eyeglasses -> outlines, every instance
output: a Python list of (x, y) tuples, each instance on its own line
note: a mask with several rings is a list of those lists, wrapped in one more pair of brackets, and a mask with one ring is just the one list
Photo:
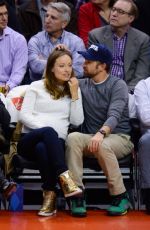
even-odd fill
[(0, 13), (0, 18), (4, 17), (8, 17), (8, 12), (3, 12), (5, 13)]
[(132, 14), (121, 9), (114, 7), (112, 7), (111, 11), (114, 12), (116, 11), (119, 15), (123, 15), (128, 14), (126, 15), (130, 15)]

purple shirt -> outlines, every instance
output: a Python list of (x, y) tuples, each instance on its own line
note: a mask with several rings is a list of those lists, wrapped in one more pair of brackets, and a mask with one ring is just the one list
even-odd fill
[(50, 53), (53, 51), (57, 44), (64, 44), (70, 51), (72, 55), (73, 59), (73, 68), (77, 77), (82, 79), (83, 73), (83, 68), (84, 58), (77, 52), (80, 51), (85, 51), (85, 47), (82, 39), (79, 37), (70, 32), (68, 32), (64, 30), (61, 36), (54, 42), (52, 42), (47, 32), (45, 31), (40, 32), (35, 35), (29, 40), (28, 45), (29, 62), (30, 72), (30, 77), (32, 81), (39, 80), (41, 79)]
[(0, 38), (0, 84), (1, 86), (7, 84), (10, 88), (11, 89), (16, 86), (20, 84), (23, 78), (26, 71), (27, 64), (28, 60), (28, 52), (27, 43), (25, 39), (22, 35), (8, 27), (7, 26), (4, 30), (2, 37), (1, 35)]
[(112, 64), (111, 75), (119, 77), (119, 78), (124, 79), (124, 51), (127, 38), (127, 32), (123, 37), (119, 38), (114, 34), (113, 35), (113, 60)]

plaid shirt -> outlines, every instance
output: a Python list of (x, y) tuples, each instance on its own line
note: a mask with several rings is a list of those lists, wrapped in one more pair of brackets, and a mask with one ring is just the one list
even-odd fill
[(124, 79), (124, 53), (127, 37), (127, 32), (123, 37), (119, 38), (114, 34), (113, 37), (113, 62), (112, 64), (111, 75), (119, 77), (119, 78)]

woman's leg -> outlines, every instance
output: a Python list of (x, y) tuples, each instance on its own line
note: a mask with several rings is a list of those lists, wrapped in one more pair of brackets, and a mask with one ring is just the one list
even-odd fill
[[(56, 179), (59, 175), (59, 180), (64, 193), (65, 197), (72, 196), (78, 194), (82, 192), (82, 190), (78, 188), (72, 179), (72, 176), (68, 170), (65, 161), (64, 146), (63, 148), (64, 142), (64, 141), (58, 138), (58, 134), (57, 133), (54, 129), (49, 127), (39, 129), (35, 130), (24, 136), (18, 146), (18, 149), (21, 153), (23, 155), (27, 154), (28, 158), (31, 158), (30, 154), (35, 155), (37, 155), (37, 149), (38, 147), (38, 158), (40, 153), (39, 147), (39, 143), (43, 143), (44, 147), (44, 153), (45, 153), (44, 157), (42, 151), (41, 153), (40, 159), (41, 158), (40, 166), (42, 166), (42, 170), (41, 173), (46, 171), (46, 177), (47, 179), (51, 177), (52, 177), (52, 172)], [(49, 187), (48, 182), (44, 181), (44, 187), (47, 186)], [(45, 175), (42, 175), (43, 178), (45, 178)], [(40, 146), (40, 148), (43, 148), (41, 145)], [(49, 168), (51, 168), (51, 172), (50, 170)], [(46, 161), (47, 158), (47, 163)], [(52, 178), (51, 179), (52, 182)]]
[(57, 174), (57, 176), (68, 169), (67, 168), (65, 161), (64, 146), (64, 142), (63, 140), (58, 138), (58, 135), (56, 131), (52, 128), (48, 127), (44, 127), (44, 128), (37, 129), (32, 131), (31, 132), (24, 135), (18, 145), (18, 153), (24, 157), (30, 160), (35, 160), (36, 149), (36, 145), (42, 142), (45, 146), (45, 150), (48, 158), (51, 163)]
[(42, 188), (44, 189), (42, 190), (53, 191), (55, 190), (56, 182), (57, 182), (56, 178), (56, 174), (55, 170), (53, 166), (53, 164), (49, 159), (48, 157), (46, 148), (44, 143), (43, 142), (39, 142), (36, 146), (35, 153), (36, 151), (36, 157), (39, 169), (43, 183)]

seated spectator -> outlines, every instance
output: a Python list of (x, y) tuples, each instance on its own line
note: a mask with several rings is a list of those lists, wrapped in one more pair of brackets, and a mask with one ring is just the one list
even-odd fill
[(70, 19), (70, 8), (65, 4), (60, 2), (58, 3), (51, 3), (49, 4), (45, 18), (45, 30), (41, 32), (40, 32), (31, 38), (28, 44), (29, 56), (29, 65), (30, 69), (31, 79), (33, 81), (41, 79), (47, 62), (47, 59), (49, 55), (58, 44), (64, 44), (71, 52), (73, 56), (73, 67), (75, 71), (76, 76), (79, 78), (83, 76), (83, 69), (82, 65), (84, 60), (82, 56), (76, 52), (79, 50), (85, 50), (84, 44), (81, 38), (69, 32), (65, 31), (65, 29)]
[[(9, 130), (10, 116), (4, 105), (0, 99), (0, 155), (9, 153), (9, 142), (8, 138), (9, 134)], [(0, 167), (0, 192), (5, 196), (3, 197), (8, 198), (11, 194), (12, 192), (16, 190), (16, 183), (12, 182), (9, 182), (5, 177)]]
[(65, 197), (70, 197), (81, 193), (82, 191), (74, 182), (65, 162), (64, 146), (66, 137), (68, 132), (68, 127), (70, 123), (79, 126), (83, 121), (83, 113), (80, 90), (78, 86), (78, 80), (74, 77), (74, 73), (72, 67), (72, 57), (70, 52), (66, 50), (54, 50), (49, 57), (48, 60), (43, 80), (33, 82), (27, 89), (20, 113), (20, 120), (24, 126), (22, 137), (18, 145), (18, 153), (29, 160), (36, 161), (38, 164), (43, 184), (42, 186), (43, 190), (43, 204), (38, 214), (41, 216), (50, 216), (56, 213), (56, 184), (59, 179)]
[(31, 0), (21, 5), (20, 6), (18, 1), (18, 16), (21, 26), (23, 35), (24, 35), (28, 42), (32, 36), (41, 31), (44, 29), (44, 24), (45, 14), (49, 3), (56, 2), (63, 2), (69, 6), (71, 10), (71, 18), (69, 23), (66, 28), (67, 31), (72, 32), (76, 34), (77, 33), (76, 16), (76, 11), (71, 3), (67, 1), (63, 0)]
[(147, 213), (150, 214), (150, 162), (150, 113), (150, 77), (145, 80), (142, 80), (136, 85), (134, 94), (135, 96), (135, 102), (137, 110), (137, 115), (140, 120), (141, 124), (142, 137), (141, 138), (139, 142), (138, 157), (139, 164), (140, 174), (141, 189), (143, 189), (145, 193), (145, 201)]
[(25, 74), (28, 60), (28, 51), (27, 44), (25, 39), (22, 35), (8, 27), (7, 28), (8, 18), (8, 14), (7, 5), (5, 1), (1, 0), (0, 3), (0, 81), (1, 91), (2, 91), (6, 94), (14, 87), (20, 84)]
[[(107, 179), (109, 192), (112, 197), (112, 204), (107, 210), (109, 215), (122, 215), (126, 214), (130, 206), (129, 198), (124, 185), (123, 180), (117, 159), (120, 159), (129, 154), (133, 147), (130, 137), (130, 130), (128, 104), (128, 90), (126, 84), (123, 80), (111, 75), (109, 72), (110, 66), (112, 62), (112, 55), (106, 46), (97, 44), (95, 45), (91, 45), (88, 50), (79, 52), (85, 58), (84, 69), (84, 74), (89, 77), (80, 80), (80, 86), (83, 102), (84, 117), (84, 122), (82, 126), (82, 133), (75, 132), (68, 135), (66, 142), (66, 159), (68, 167), (74, 174), (77, 185), (84, 190), (84, 186), (82, 181), (83, 171), (83, 156), (92, 157), (96, 158)], [(71, 198), (71, 211), (74, 216), (86, 216), (86, 202), (83, 196)]]
[(103, 43), (109, 47), (113, 54), (113, 60), (111, 70), (111, 74), (125, 80), (128, 86), (129, 92), (134, 90), (135, 85), (142, 79), (144, 79), (148, 77), (150, 73), (150, 39), (148, 35), (134, 28), (130, 25), (134, 20), (137, 16), (138, 12), (137, 8), (135, 4), (132, 0), (117, 0), (114, 4), (111, 10), (110, 19), (110, 25), (105, 26), (101, 28), (93, 29), (89, 34), (89, 45), (95, 43)]
[(79, 10), (78, 15), (78, 33), (79, 35), (83, 40), (86, 46), (87, 46), (88, 40), (88, 35), (89, 31), (95, 28), (103, 26), (108, 24), (109, 22), (110, 10), (113, 4), (114, 0), (100, 0), (94, 1), (96, 0), (89, 0), (91, 1), (87, 3), (82, 5)]

